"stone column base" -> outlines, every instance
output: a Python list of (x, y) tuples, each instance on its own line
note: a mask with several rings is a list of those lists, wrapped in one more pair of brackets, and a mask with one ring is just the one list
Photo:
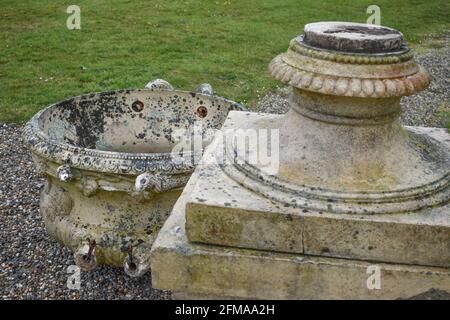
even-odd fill
[[(280, 231), (276, 217), (280, 215), (291, 216), (295, 220), (296, 214), (283, 208), (277, 212), (263, 209), (270, 204), (268, 200), (251, 193), (243, 188), (239, 189), (231, 179), (210, 163), (207, 168), (200, 165), (194, 173), (153, 245), (151, 255), (152, 282), (155, 288), (174, 291), (176, 299), (214, 299), (218, 298), (251, 299), (407, 299), (431, 290), (450, 293), (450, 269), (444, 260), (438, 260), (438, 266), (422, 264), (408, 259), (410, 252), (422, 252), (415, 247), (428, 247), (428, 243), (413, 243), (405, 242), (410, 233), (396, 235), (395, 229), (399, 232), (408, 226), (417, 225), (415, 229), (419, 235), (424, 225), (420, 220), (427, 221), (429, 228), (440, 228), (441, 247), (446, 245), (450, 230), (448, 204), (422, 212), (386, 216), (368, 215), (360, 222), (353, 225), (354, 230), (340, 229), (329, 229), (329, 239), (339, 234), (370, 233), (370, 226), (376, 226), (378, 231), (388, 230), (386, 237), (396, 237), (394, 242), (379, 238), (368, 238), (362, 242), (369, 244), (373, 241), (384, 246), (374, 249), (379, 259), (365, 259), (360, 247), (353, 250), (344, 250), (350, 244), (340, 243), (337, 238), (335, 247), (330, 245), (330, 252), (311, 254), (304, 253), (311, 240), (304, 238), (303, 246), (291, 252), (282, 252), (268, 246), (257, 247), (257, 239), (273, 239), (279, 241)], [(186, 214), (190, 204), (196, 201), (204, 203), (202, 209), (206, 218), (209, 211), (217, 217), (222, 213), (223, 222), (229, 218), (230, 222), (241, 227), (241, 233), (228, 234), (219, 230), (213, 235), (213, 228), (204, 228), (205, 239), (223, 239), (222, 245), (190, 241), (190, 230), (186, 231)], [(206, 182), (212, 170), (214, 179), (222, 192), (215, 198), (208, 197), (211, 184)], [(417, 257), (418, 261), (433, 264), (432, 258), (440, 250), (438, 246), (433, 252)], [(398, 252), (397, 262), (389, 262), (393, 252), (388, 243), (395, 244), (397, 249), (403, 247), (405, 252)], [(212, 202), (225, 201), (231, 193), (234, 197), (233, 205), (214, 206)], [(325, 226), (332, 225), (332, 220), (339, 225), (340, 216), (336, 214), (334, 219), (323, 217)], [(309, 223), (307, 218), (296, 221), (300, 231)], [(333, 256), (340, 247), (347, 257)], [(214, 153), (215, 148), (213, 143), (203, 158)], [(433, 237), (424, 236), (417, 238), (422, 242), (426, 242)], [(209, 189), (200, 200), (199, 190)], [(431, 135), (440, 140), (435, 130), (429, 129)], [(264, 224), (265, 228), (256, 228), (258, 221)], [(387, 259), (382, 260), (384, 247)], [(297, 216), (308, 215), (300, 211)], [(440, 218), (428, 220), (431, 216)], [(258, 234), (262, 229), (266, 234)], [(442, 139), (449, 138), (447, 133)], [(299, 238), (305, 235), (298, 233)]]

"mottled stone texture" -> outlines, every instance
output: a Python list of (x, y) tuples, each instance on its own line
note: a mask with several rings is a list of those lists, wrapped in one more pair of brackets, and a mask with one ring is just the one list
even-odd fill
[(380, 53), (397, 52), (404, 49), (403, 36), (399, 31), (390, 28), (373, 25), (368, 25), (359, 23), (339, 22), (330, 22), (326, 23), (313, 23), (305, 25), (304, 30), (304, 34), (305, 42), (309, 45), (318, 48), (346, 52), (351, 52), (367, 54), (368, 53)]
[[(192, 242), (185, 230), (186, 220), (185, 211), (196, 187), (204, 183), (210, 184), (205, 178), (210, 172), (200, 166), (192, 176), (159, 234), (152, 248), (151, 263), (153, 287), (180, 292), (179, 298), (202, 299), (230, 297), (234, 298), (281, 299), (387, 299), (408, 298), (434, 288), (450, 292), (450, 268), (428, 267), (413, 265), (363, 261), (363, 260), (317, 257), (295, 253), (283, 253), (270, 250), (238, 249), (238, 238), (232, 246), (220, 246)], [(368, 289), (366, 284), (369, 276), (367, 269), (371, 264), (381, 268), (381, 289)], [(241, 242), (253, 236), (258, 237), (265, 234), (268, 239), (281, 231), (277, 222), (264, 229), (259, 229), (252, 234), (242, 234)], [(226, 216), (233, 210), (236, 214), (236, 221), (241, 220), (241, 229), (252, 228), (239, 209), (227, 208), (220, 206), (215, 209)], [(243, 192), (239, 198), (239, 204), (247, 203), (248, 192)], [(228, 179), (223, 193), (227, 193), (235, 185)], [(217, 229), (216, 240), (221, 233), (224, 229)], [(225, 177), (218, 177), (218, 183), (224, 182)], [(271, 213), (258, 212), (260, 217)], [(266, 201), (262, 199), (257, 205), (263, 205)], [(204, 156), (210, 155), (214, 148)]]
[(177, 135), (189, 135), (196, 124), (200, 134), (205, 134), (204, 145), (208, 144), (207, 130), (220, 128), (229, 110), (244, 110), (241, 106), (229, 100), (213, 95), (211, 86), (204, 84), (202, 88), (209, 88), (205, 93), (176, 91), (164, 80), (158, 79), (148, 84), (146, 89), (114, 91), (80, 96), (52, 105), (36, 114), (24, 128), (24, 137), (33, 154), (34, 161), (39, 172), (46, 177), (46, 185), (41, 194), (41, 212), (48, 232), (64, 245), (73, 249), (76, 263), (86, 270), (90, 270), (98, 264), (109, 264), (115, 266), (123, 266), (130, 276), (140, 276), (149, 269), (149, 253), (152, 243), (193, 170), (202, 152), (202, 143), (193, 151), (185, 149), (184, 158), (174, 156), (172, 151), (177, 142)]
[[(260, 157), (261, 142), (243, 153), (235, 139), (227, 139), (223, 144), (219, 138), (211, 146), (158, 237), (152, 249), (153, 284), (157, 287), (202, 297), (206, 295), (254, 298), (295, 299), (377, 299), (406, 298), (434, 288), (450, 292), (450, 136), (444, 129), (404, 128), (399, 123), (400, 97), (423, 90), (430, 82), (427, 72), (416, 63), (400, 32), (388, 28), (357, 24), (332, 22), (306, 25), (305, 34), (292, 40), (287, 51), (274, 58), (268, 68), (276, 78), (293, 87), (289, 98), (290, 110), (284, 115), (255, 114), (238, 112), (230, 113), (223, 129), (265, 130), (274, 129), (279, 131), (279, 148), (270, 150), (279, 154), (277, 170), (268, 172), (264, 161), (249, 161)], [(367, 268), (374, 265), (381, 267), (381, 290), (371, 290), (367, 283), (370, 273)], [(217, 164), (212, 160), (225, 153), (225, 162)]]
[[(450, 205), (437, 206), (419, 211), (393, 214), (340, 214), (283, 204), (244, 188), (225, 173), (219, 165), (201, 166), (201, 179), (192, 189), (189, 199), (186, 204), (186, 230), (189, 241), (233, 247), (267, 250), (282, 252), (366, 260), (435, 266), (450, 267)], [(227, 124), (232, 123), (234, 127), (239, 128), (258, 119), (265, 119), (273, 123), (282, 116), (277, 115), (231, 112), (223, 128), (230, 128)], [(410, 127), (407, 131), (435, 138), (450, 147), (450, 136), (445, 129)], [(209, 152), (214, 155), (220, 147)]]

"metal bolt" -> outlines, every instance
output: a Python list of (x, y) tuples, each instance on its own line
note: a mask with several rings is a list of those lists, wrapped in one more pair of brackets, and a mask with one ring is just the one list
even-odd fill
[(137, 101), (133, 102), (132, 107), (131, 105), (132, 110), (136, 112), (140, 112), (142, 111), (144, 107), (144, 103), (138, 100), (135, 100)]
[(96, 245), (96, 241), (94, 239), (92, 240), (88, 239), (87, 238), (89, 247), (87, 255), (85, 256), (85, 260), (90, 261), (93, 251)]
[(200, 106), (198, 107), (196, 112), (198, 116), (202, 118), (206, 117), (208, 113), (208, 109), (204, 106)]
[(136, 270), (137, 266), (136, 265), (133, 261), (133, 247), (130, 243), (130, 245), (128, 249), (128, 258), (129, 256), (128, 266), (129, 270), (133, 270), (132, 271)]
[(133, 263), (133, 254), (132, 256), (133, 247), (131, 244), (128, 249), (128, 253), (130, 265), (131, 264)]

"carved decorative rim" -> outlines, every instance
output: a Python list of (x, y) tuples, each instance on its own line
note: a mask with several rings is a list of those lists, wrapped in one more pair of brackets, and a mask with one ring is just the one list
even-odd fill
[(329, 50), (315, 48), (304, 43), (303, 40), (303, 35), (298, 37), (293, 39), (292, 38), (289, 49), (302, 55), (318, 59), (326, 60), (340, 63), (357, 64), (392, 64), (407, 61), (412, 59), (414, 55), (413, 51), (406, 47), (403, 51), (385, 53), (381, 54), (372, 54), (368, 55), (359, 53), (345, 52), (340, 52)]
[[(183, 158), (187, 160), (180, 163), (174, 160), (175, 153), (134, 153), (107, 151), (83, 148), (65, 143), (55, 141), (39, 129), (39, 120), (42, 114), (49, 109), (57, 106), (60, 102), (49, 106), (35, 114), (29, 122), (24, 126), (23, 135), (25, 141), (31, 150), (39, 156), (54, 162), (62, 164), (67, 164), (75, 168), (110, 173), (114, 173), (132, 175), (137, 175), (146, 172), (160, 172), (174, 174), (194, 171), (195, 166), (195, 159), (201, 159), (202, 152), (183, 152)], [(156, 89), (126, 89), (103, 93), (118, 93), (130, 91), (168, 91), (176, 93), (192, 94), (188, 91)], [(232, 104), (236, 110), (246, 110), (242, 105), (222, 97), (218, 96), (211, 97), (200, 93), (194, 93), (197, 95), (205, 96), (205, 99), (215, 99)], [(97, 93), (88, 93), (90, 94), (81, 95), (70, 99), (85, 98)]]
[(274, 58), (269, 65), (269, 70), (275, 78), (285, 83), (297, 88), (324, 94), (341, 96), (358, 97), (384, 98), (410, 95), (426, 88), (430, 81), (429, 76), (425, 69), (420, 66), (418, 72), (409, 76), (396, 78), (385, 78), (375, 79), (359, 78), (339, 77), (304, 71), (288, 64), (284, 60), (285, 52)]
[(386, 214), (416, 211), (425, 208), (450, 202), (450, 173), (445, 174), (438, 179), (429, 183), (415, 187), (388, 191), (356, 193), (312, 187), (290, 183), (276, 176), (266, 174), (256, 167), (238, 157), (234, 147), (231, 143), (227, 141), (226, 150), (226, 162), (220, 165), (223, 171), (231, 178), (246, 188), (274, 201), (282, 203), (288, 206), (303, 208), (322, 212), (356, 214)]

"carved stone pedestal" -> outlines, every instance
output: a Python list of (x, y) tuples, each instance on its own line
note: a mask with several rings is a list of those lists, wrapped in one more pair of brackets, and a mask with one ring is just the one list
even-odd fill
[[(197, 168), (151, 248), (152, 287), (180, 292), (176, 297), (191, 299), (240, 298), (257, 299), (387, 299), (408, 298), (433, 289), (450, 292), (450, 204), (413, 213), (380, 215), (340, 215), (322, 212), (306, 211), (281, 205), (242, 187), (223, 172), (219, 165), (213, 166), (208, 163)], [(407, 128), (448, 143), (450, 136), (444, 129), (418, 128)], [(251, 118), (280, 116), (255, 114), (244, 118), (240, 112), (231, 112), (228, 120), (239, 125)], [(371, 276), (375, 274), (377, 267), (380, 273), (381, 289), (370, 287)], [(217, 148), (212, 146), (203, 157), (212, 157)]]
[(207, 151), (152, 247), (153, 287), (172, 290), (199, 297), (209, 296), (273, 299), (391, 299), (411, 297), (434, 288), (450, 292), (450, 136), (445, 129), (412, 127), (404, 128), (399, 123), (400, 97), (425, 89), (429, 82), (429, 76), (415, 61), (400, 32), (388, 28), (348, 23), (333, 23), (306, 24), (305, 35), (293, 39), (288, 51), (276, 57), (268, 67), (275, 77), (293, 87), (290, 99), (290, 111), (284, 115), (231, 112), (222, 130), (269, 131), (279, 135), (279, 144), (271, 142), (271, 154), (277, 153), (275, 170), (268, 171), (261, 161), (260, 144), (242, 153), (237, 139), (220, 139), (219, 134)]

